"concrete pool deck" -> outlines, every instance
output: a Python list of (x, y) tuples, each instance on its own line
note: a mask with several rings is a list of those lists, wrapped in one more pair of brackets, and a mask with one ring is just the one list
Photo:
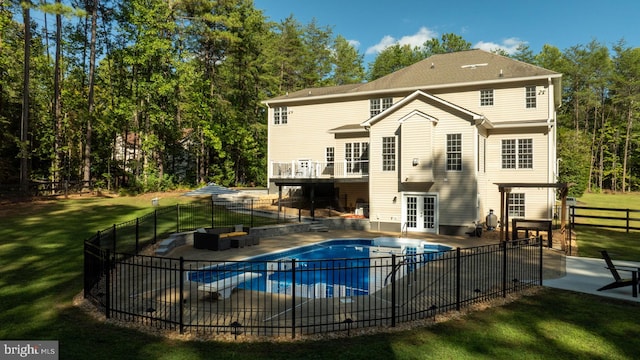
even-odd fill
[[(636, 302), (640, 302), (640, 297), (635, 298), (631, 297), (631, 287), (626, 287), (599, 292), (597, 289), (613, 281), (613, 278), (602, 259), (565, 256), (563, 252), (557, 249), (549, 249), (545, 248), (543, 262), (543, 286), (571, 291)], [(351, 230), (331, 230), (327, 232), (310, 232), (296, 233), (279, 236), (261, 238), (259, 245), (241, 248), (234, 248), (223, 251), (213, 251), (204, 249), (196, 249), (190, 244), (176, 248), (165, 256), (174, 258), (183, 257), (190, 260), (223, 261), (228, 260), (241, 260), (246, 258), (331, 239), (348, 238), (373, 238), (386, 236), (398, 237), (398, 233), (375, 232)], [(410, 233), (403, 237), (418, 239), (450, 246), (463, 248), (486, 245), (497, 244), (495, 239), (460, 236), (448, 236)], [(640, 262), (614, 261), (615, 264), (640, 268)]]

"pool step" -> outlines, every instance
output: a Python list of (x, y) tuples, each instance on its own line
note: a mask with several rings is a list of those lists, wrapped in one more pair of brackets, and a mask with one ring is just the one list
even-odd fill
[(325, 225), (323, 223), (315, 222), (313, 223), (311, 223), (309, 230), (311, 232), (328, 232), (329, 230), (329, 228)]

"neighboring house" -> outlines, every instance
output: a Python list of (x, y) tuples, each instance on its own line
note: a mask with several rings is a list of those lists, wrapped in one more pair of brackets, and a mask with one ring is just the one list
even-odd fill
[[(372, 230), (426, 232), (446, 234), (460, 234), (467, 231), (475, 221), (483, 221), (491, 208), (500, 219), (501, 199), (497, 183), (530, 183), (551, 184), (557, 182), (556, 125), (556, 109), (560, 104), (561, 74), (481, 50), (471, 50), (436, 55), (371, 82), (367, 83), (302, 90), (265, 101), (268, 108), (268, 172), (270, 191), (282, 191), (282, 187), (301, 187), (311, 196), (319, 188), (332, 188), (341, 205), (355, 211), (368, 212)], [(550, 219), (553, 215), (556, 188), (521, 187), (507, 192), (508, 216), (532, 219)]]
[[(196, 161), (192, 149), (194, 146), (198, 146), (198, 142), (194, 140), (194, 132), (192, 128), (183, 129), (180, 137), (174, 149), (167, 148), (165, 153), (166, 159), (164, 164), (165, 168), (170, 169), (174, 181), (179, 182), (183, 182), (194, 178), (197, 171), (195, 167)], [(142, 171), (144, 149), (142, 144), (145, 140), (144, 135), (138, 133), (128, 132), (125, 136), (117, 135), (115, 141), (114, 159), (124, 174), (132, 174)]]

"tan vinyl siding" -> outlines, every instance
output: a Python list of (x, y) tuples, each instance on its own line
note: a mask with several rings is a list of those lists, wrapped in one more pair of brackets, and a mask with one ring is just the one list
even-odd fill
[[(390, 115), (374, 125), (371, 129), (371, 161), (370, 194), (372, 201), (370, 216), (372, 221), (400, 222), (402, 211), (400, 200), (404, 192), (400, 185), (402, 180), (399, 175), (407, 172), (406, 166), (413, 167), (411, 162), (415, 154), (425, 151), (432, 154), (433, 174), (432, 184), (419, 184), (421, 193), (438, 193), (440, 225), (457, 225), (470, 223), (476, 219), (477, 187), (475, 179), (475, 128), (470, 122), (445, 111), (441, 108), (416, 100), (394, 114)], [(462, 171), (446, 171), (446, 144), (447, 134), (462, 134), (462, 152), (463, 158)], [(381, 156), (382, 138), (386, 136), (396, 136), (396, 148), (402, 150), (396, 152), (396, 171), (392, 172), (381, 171)], [(421, 124), (428, 124), (424, 118), (421, 122), (412, 118), (408, 123), (411, 130), (419, 131), (415, 134), (402, 130), (398, 121), (413, 110), (418, 110), (439, 120), (430, 128)], [(425, 142), (416, 141), (416, 135), (432, 139), (432, 149), (423, 150)], [(404, 144), (404, 140), (396, 135), (409, 133), (408, 144)], [(411, 193), (416, 193), (416, 187), (411, 187)], [(414, 127), (414, 122), (422, 125)], [(403, 159), (406, 155), (410, 159)]]
[[(434, 94), (450, 102), (454, 103), (467, 109), (484, 115), (495, 124), (505, 121), (514, 121), (521, 120), (525, 121), (538, 120), (546, 120), (548, 117), (548, 89), (545, 83), (526, 83), (522, 82), (508, 87), (489, 87), (483, 86), (460, 89), (450, 89), (446, 92), (439, 92)], [(536, 93), (537, 105), (535, 109), (526, 109), (525, 86), (536, 85)], [(480, 90), (491, 88), (494, 90), (494, 106), (480, 106)]]
[[(439, 122), (434, 135), (434, 156), (436, 160), (434, 164), (434, 173), (435, 181), (431, 191), (439, 193), (440, 211), (440, 225), (470, 225), (472, 221), (476, 220), (477, 191), (475, 149), (476, 143), (475, 139), (476, 135), (475, 127), (465, 120), (453, 118), (450, 114), (447, 119)], [(462, 171), (446, 171), (446, 152), (447, 134), (462, 134)]]
[[(549, 182), (547, 171), (547, 166), (549, 159), (547, 152), (548, 142), (547, 136), (543, 133), (544, 129), (539, 129), (535, 132), (530, 129), (522, 129), (518, 132), (500, 133), (493, 133), (488, 137), (487, 146), (487, 177), (480, 183), (481, 203), (481, 213), (485, 215), (492, 208), (499, 217), (500, 203), (500, 196), (496, 183), (511, 183), (516, 182), (545, 183)], [(533, 169), (502, 169), (502, 139), (533, 139)], [(548, 217), (547, 211), (548, 203), (548, 189), (537, 189), (523, 188), (511, 190), (518, 193), (525, 193), (526, 209), (526, 216), (532, 218), (539, 217), (544, 218)]]
[[(414, 114), (404, 121), (401, 126), (401, 134), (399, 147), (401, 156), (399, 164), (401, 169), (400, 178), (401, 182), (429, 182), (433, 181), (433, 156), (432, 152), (433, 146), (433, 142), (432, 135), (435, 122), (420, 115)], [(418, 163), (414, 166), (414, 160)]]
[(350, 124), (358, 123), (368, 118), (369, 106), (368, 101), (358, 101), (354, 102), (340, 102), (332, 104), (314, 104), (288, 107), (288, 123), (283, 125), (273, 125), (273, 109), (270, 109), (269, 138), (269, 161), (287, 161), (299, 159), (307, 159), (317, 161), (324, 161), (326, 146), (335, 146), (334, 135), (328, 132), (331, 129)]
[(342, 183), (340, 184), (336, 184), (336, 188), (338, 188), (339, 198), (339, 204), (349, 210), (353, 211), (353, 210), (357, 204), (357, 202), (362, 201), (369, 204), (369, 191), (367, 183)]
[[(398, 136), (395, 134), (399, 132), (398, 116), (387, 118), (373, 126), (370, 131), (370, 174), (369, 180), (370, 198), (370, 217), (371, 221), (400, 223), (401, 219), (401, 200), (398, 188), (399, 165), (398, 158)], [(396, 167), (395, 171), (382, 171), (382, 137), (394, 137), (396, 140)]]

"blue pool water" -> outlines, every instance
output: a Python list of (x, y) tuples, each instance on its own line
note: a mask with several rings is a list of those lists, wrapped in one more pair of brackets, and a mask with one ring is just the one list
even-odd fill
[(403, 273), (395, 275), (401, 276), (416, 269), (423, 263), (439, 256), (443, 252), (450, 250), (449, 246), (412, 239), (392, 238), (383, 237), (374, 239), (336, 239), (274, 253), (257, 256), (239, 262), (227, 263), (188, 272), (186, 280), (198, 283), (209, 283), (220, 282), (225, 285), (225, 280), (236, 276), (243, 280), (243, 274), (252, 273), (261, 275), (245, 282), (241, 281), (233, 287), (290, 295), (294, 293), (298, 296), (314, 298), (367, 295), (378, 290), (386, 285), (391, 271), (391, 258), (394, 254), (404, 261)]

